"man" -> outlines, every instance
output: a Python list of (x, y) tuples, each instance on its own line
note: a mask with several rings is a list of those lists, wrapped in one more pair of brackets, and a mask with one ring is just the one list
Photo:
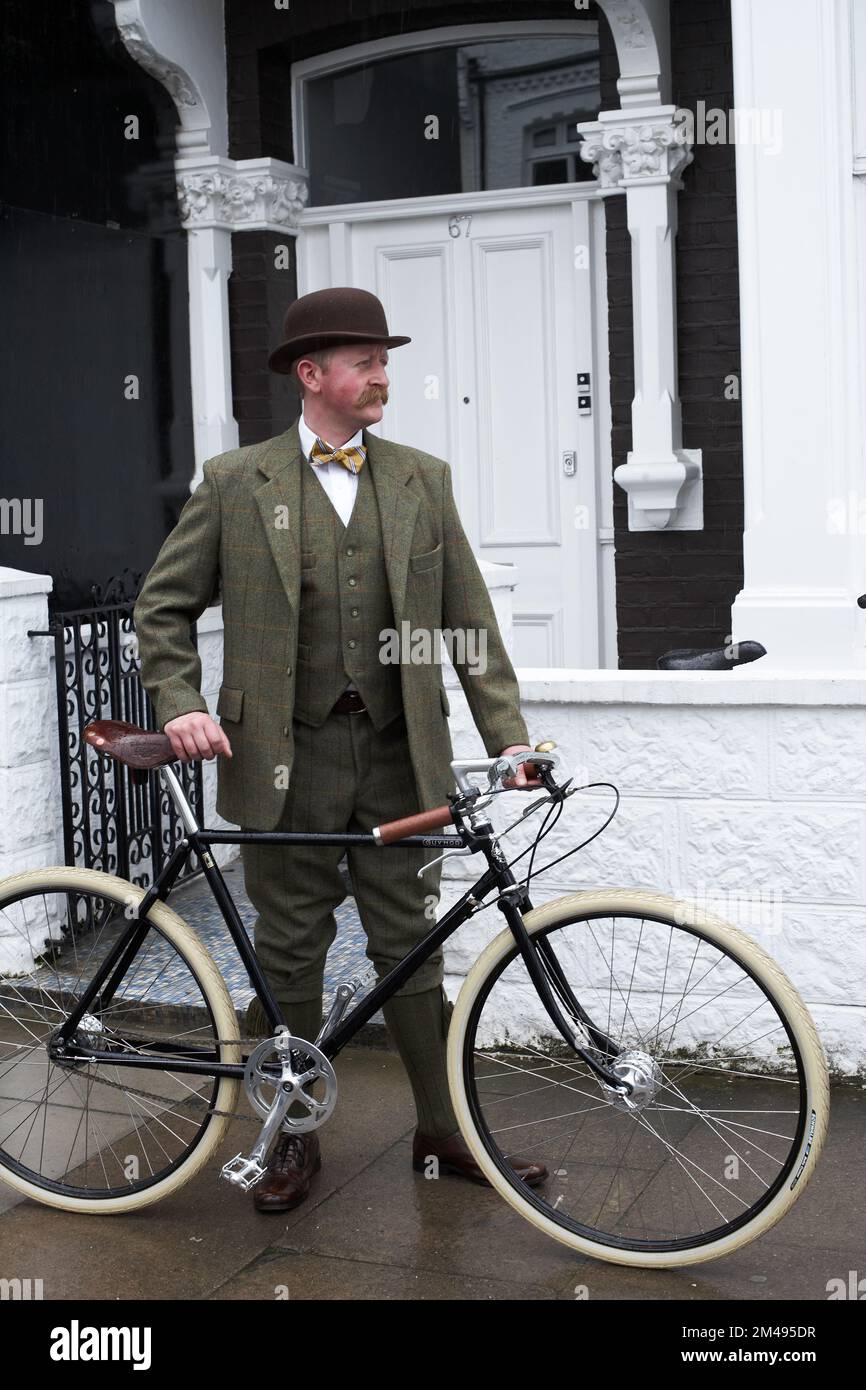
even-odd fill
[[(435, 457), (369, 434), (388, 399), (387, 350), (412, 340), (389, 334), (383, 306), (374, 295), (355, 288), (335, 288), (304, 295), (285, 313), (284, 340), (268, 359), (272, 371), (294, 374), (304, 399), (301, 417), (285, 434), (211, 459), (150, 571), (135, 608), (143, 682), (179, 760), (225, 754), (219, 766), (217, 811), (242, 829), (359, 830), (443, 803), (452, 788), (447, 700), (438, 663), (385, 660), (387, 633), (432, 632), (437, 650), (440, 630), (479, 630), (487, 644), (484, 670), (454, 661), (488, 756), (529, 749), (515, 674), (502, 642), (490, 598), (455, 509), (449, 465)], [(242, 852), (246, 889), (256, 909), (255, 948), (293, 1034), (313, 1042), (321, 1026), (325, 956), (336, 932), (333, 910), (344, 898), (339, 846), (244, 846)], [(434, 1155), (441, 1171), (485, 1181), (462, 1138), (450, 1102), (445, 1058), (451, 1006), (444, 993), (441, 948), (382, 1009), (412, 1085), (418, 1122), (412, 1149), (416, 1170)], [(347, 850), (353, 889), (379, 979), (429, 930), (438, 897), (441, 864), (417, 878), (429, 851), (360, 847)], [(253, 1199), (259, 1211), (284, 1211), (302, 1202), (321, 1163), (318, 1135), (281, 1135)], [(215, 724), (200, 693), (201, 667), (188, 630), (221, 585), (224, 623), (224, 666)], [(529, 1183), (546, 1177), (544, 1165), (514, 1156), (509, 1160)], [(265, 1014), (254, 1000), (247, 1027), (265, 1033)], [(520, 769), (514, 786), (538, 786)]]

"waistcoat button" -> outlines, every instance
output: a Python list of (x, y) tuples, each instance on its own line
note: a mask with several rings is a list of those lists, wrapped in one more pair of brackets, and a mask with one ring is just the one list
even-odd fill
[(357, 581), (355, 577), (350, 577), (347, 582), (352, 587), (356, 586)]
[(349, 639), (348, 643), (348, 647), (354, 649), (357, 645), (356, 639)]

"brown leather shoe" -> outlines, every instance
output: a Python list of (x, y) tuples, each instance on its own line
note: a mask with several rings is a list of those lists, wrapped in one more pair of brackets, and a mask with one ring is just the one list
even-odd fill
[(268, 1160), (266, 1175), (253, 1190), (254, 1208), (262, 1212), (279, 1212), (292, 1209), (305, 1200), (308, 1195), (313, 1175), (321, 1168), (321, 1157), (317, 1133), (311, 1132), (303, 1134), (281, 1134)]
[[(463, 1176), (479, 1183), (490, 1186), (488, 1179), (481, 1171), (460, 1134), (444, 1138), (426, 1136), (416, 1131), (413, 1141), (413, 1170), (425, 1171), (425, 1160), (434, 1155), (439, 1161), (439, 1173)], [(531, 1186), (537, 1185), (549, 1175), (545, 1163), (514, 1155), (506, 1155), (507, 1161), (521, 1179)]]

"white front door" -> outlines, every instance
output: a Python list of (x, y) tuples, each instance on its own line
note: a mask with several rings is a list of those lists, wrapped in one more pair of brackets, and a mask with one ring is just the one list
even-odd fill
[(391, 396), (377, 433), (446, 459), (452, 466), (457, 504), (469, 539), (478, 558), (518, 566), (514, 602), (514, 664), (520, 667), (599, 666), (599, 572), (595, 441), (592, 415), (578, 413), (578, 374), (593, 370), (590, 208), (586, 199), (509, 204), (500, 196), (492, 206), (461, 195), (431, 212), (388, 211), (388, 204), (318, 209), (301, 217), (299, 294), (337, 283), (369, 288), (384, 302), (391, 333), (412, 335), (412, 342), (390, 353)]

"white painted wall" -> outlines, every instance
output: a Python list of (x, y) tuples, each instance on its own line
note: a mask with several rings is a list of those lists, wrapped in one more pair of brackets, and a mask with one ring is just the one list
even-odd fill
[[(52, 586), (51, 577), (0, 567), (0, 878), (32, 868), (64, 863), (64, 854), (55, 674), (54, 643), (52, 637), (27, 637), (28, 630), (46, 632), (48, 625), (48, 595)], [(222, 676), (222, 608), (208, 609), (198, 623), (204, 695), (213, 714)], [(227, 825), (216, 813), (216, 763), (204, 763), (203, 784), (206, 823), (214, 827)], [(0, 916), (0, 971), (9, 963), (10, 941), (4, 948), (2, 920)], [(221, 864), (234, 856), (233, 846), (215, 846), (213, 852)]]
[[(812, 1013), (832, 1065), (845, 1073), (866, 1072), (866, 723), (862, 714), (866, 681), (849, 673), (760, 672), (758, 667), (722, 673), (691, 673), (519, 670), (523, 710), (533, 744), (552, 737), (582, 781), (612, 781), (623, 796), (618, 814), (602, 837), (531, 884), (534, 904), (586, 887), (645, 887), (692, 899), (743, 928), (777, 959), (800, 991)], [(591, 792), (569, 799), (555, 828), (538, 847), (536, 868), (557, 857), (601, 825), (613, 803), (612, 792)], [(506, 926), (496, 907), (472, 917), (446, 944), (446, 989), (453, 998), (482, 947)], [(481, 872), (481, 856), (445, 861), (440, 916)], [(461, 690), (449, 687), (455, 756), (470, 756), (479, 746)], [(494, 802), (494, 826), (504, 828), (521, 813), (525, 794), (514, 792)], [(510, 859), (530, 841), (525, 828), (502, 841)]]
[[(764, 672), (756, 666), (725, 673), (691, 673), (519, 670), (522, 704), (533, 744), (551, 737), (582, 781), (611, 780), (622, 792), (621, 810), (603, 836), (532, 885), (535, 904), (587, 886), (642, 886), (688, 897), (744, 927), (780, 962), (807, 1001), (833, 1065), (845, 1073), (866, 1073), (866, 724), (866, 678), (847, 672)], [(0, 569), (0, 876), (62, 860), (52, 641), (26, 637), (27, 628), (46, 628), (48, 578)], [(538, 867), (584, 838), (603, 821), (613, 800), (607, 792), (573, 797), (538, 852)], [(465, 923), (446, 945), (446, 987), (453, 998), (480, 950), (505, 924), (495, 906)], [(222, 617), (220, 607), (208, 609), (198, 624), (205, 698), (214, 712), (222, 668)], [(460, 685), (445, 663), (455, 757), (485, 756)], [(510, 650), (513, 572), (484, 566), (497, 619)], [(440, 915), (481, 871), (482, 859), (474, 857), (445, 861)], [(525, 793), (499, 797), (493, 823), (501, 829), (526, 807)], [(215, 812), (216, 766), (204, 764), (206, 823), (225, 825)], [(510, 855), (528, 843), (524, 831), (503, 841)], [(217, 847), (220, 863), (233, 856), (233, 847)]]

